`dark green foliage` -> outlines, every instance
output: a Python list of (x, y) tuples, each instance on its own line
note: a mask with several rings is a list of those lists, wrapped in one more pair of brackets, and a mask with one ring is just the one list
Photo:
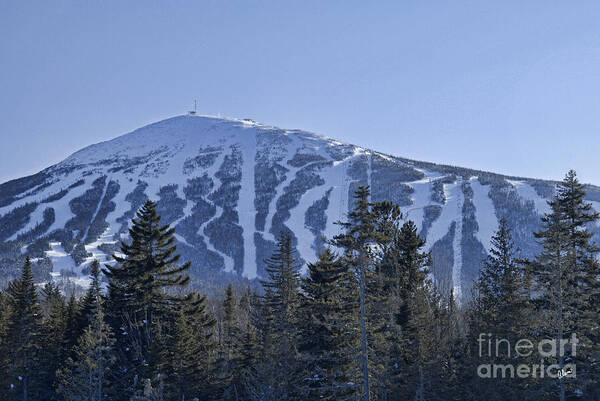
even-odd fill
[(326, 212), (330, 202), (330, 195), (333, 188), (330, 188), (323, 196), (323, 197), (317, 200), (306, 210), (304, 222), (305, 226), (309, 228), (315, 237), (313, 248), (316, 254), (318, 254), (324, 250), (325, 240), (322, 233), (325, 230), (327, 222), (327, 217)]
[(55, 392), (55, 387), (57, 383), (56, 376), (56, 372), (65, 360), (69, 351), (66, 347), (65, 339), (67, 327), (67, 307), (65, 299), (56, 285), (51, 282), (45, 285), (41, 292), (41, 300), (40, 304), (42, 312), (43, 319), (40, 332), (40, 361), (39, 365), (40, 375), (40, 394), (43, 399), (48, 400), (55, 400), (59, 399)]
[(0, 292), (0, 390), (6, 392), (10, 387), (10, 360), (9, 355), (8, 332), (9, 326), (12, 319), (8, 296), (4, 292)]
[(299, 310), (298, 331), (299, 341), (298, 348), (300, 357), (296, 381), (303, 398), (311, 399), (334, 400), (353, 399), (358, 394), (353, 383), (358, 371), (354, 356), (358, 345), (358, 327), (356, 319), (358, 304), (354, 277), (345, 264), (329, 249), (324, 249), (316, 263), (308, 265), (309, 270), (308, 275), (302, 282), (303, 294)]
[(9, 205), (20, 197), (17, 196), (30, 189), (43, 184), (48, 181), (49, 175), (45, 170), (36, 174), (5, 182), (6, 183), (0, 184), (0, 208)]
[(186, 204), (186, 200), (178, 197), (177, 194), (178, 185), (172, 184), (160, 188), (158, 194), (160, 198), (156, 206), (157, 212), (161, 217), (163, 224), (170, 224), (176, 220), (184, 216), (184, 208)]
[(86, 229), (91, 222), (98, 207), (102, 200), (102, 196), (104, 193), (107, 176), (102, 176), (93, 181), (91, 188), (82, 195), (76, 198), (73, 198), (69, 203), (70, 208), (74, 215), (75, 216), (65, 224), (65, 230), (78, 231), (76, 240), (85, 240)]
[(442, 207), (438, 205), (428, 205), (423, 208), (423, 220), (421, 232), (419, 234), (422, 238), (426, 238), (428, 231), (431, 227), (434, 221), (441, 215)]
[[(565, 378), (557, 380), (545, 380), (543, 390), (546, 395), (556, 394), (563, 399), (577, 389), (592, 392), (599, 391), (595, 375), (598, 369), (593, 362), (598, 355), (598, 327), (597, 298), (600, 294), (598, 280), (600, 269), (597, 259), (598, 247), (590, 241), (593, 234), (588, 230), (588, 224), (596, 222), (599, 216), (584, 199), (585, 193), (583, 185), (579, 183), (574, 171), (569, 171), (557, 189), (557, 193), (550, 203), (551, 212), (542, 218), (543, 229), (535, 234), (544, 248), (531, 265), (535, 279), (535, 289), (538, 295), (535, 300), (537, 311), (541, 319), (539, 331), (541, 335), (559, 340), (571, 337), (572, 333), (578, 336), (580, 343), (576, 356), (571, 355), (572, 362), (578, 362), (577, 378)], [(555, 362), (562, 368), (567, 361), (565, 356), (559, 356)]]
[[(334, 237), (332, 244), (342, 249), (344, 262), (354, 274), (357, 280), (359, 299), (360, 347), (362, 394), (367, 400), (371, 393), (369, 381), (372, 375), (375, 379), (374, 388), (384, 386), (380, 374), (382, 365), (379, 360), (381, 355), (385, 354), (385, 345), (381, 340), (385, 335), (390, 317), (390, 311), (387, 305), (388, 295), (385, 291), (385, 281), (378, 262), (381, 255), (381, 249), (385, 250), (389, 245), (397, 229), (401, 214), (398, 206), (386, 201), (373, 203), (369, 201), (370, 195), (369, 188), (360, 186), (354, 196), (354, 207), (348, 215), (348, 221), (340, 224), (345, 232)], [(369, 348), (373, 348), (373, 357), (369, 358)]]
[(75, 318), (76, 320), (74, 333), (77, 338), (79, 338), (90, 324), (96, 309), (97, 309), (98, 297), (101, 293), (100, 272), (100, 266), (98, 261), (94, 260), (91, 265), (90, 270), (90, 274), (92, 281), (89, 288), (83, 297), (79, 300)]
[[(108, 320), (116, 337), (117, 363), (122, 371), (116, 373), (120, 380), (113, 385), (114, 399), (126, 398), (143, 392), (142, 386), (148, 381), (155, 390), (160, 388), (162, 392), (183, 394), (189, 397), (189, 386), (208, 381), (199, 379), (200, 363), (199, 355), (205, 354), (204, 364), (209, 357), (207, 342), (203, 340), (198, 344), (190, 343), (190, 333), (202, 333), (214, 323), (205, 313), (205, 299), (192, 293), (183, 296), (182, 292), (189, 282), (189, 277), (185, 274), (191, 264), (176, 265), (181, 257), (175, 254), (174, 228), (161, 224), (154, 202), (147, 201), (137, 214), (130, 232), (131, 242), (121, 244), (121, 252), (124, 256), (114, 256), (117, 264), (107, 267), (105, 273), (108, 279)], [(176, 363), (179, 354), (194, 355), (194, 369), (185, 374)], [(185, 388), (181, 388), (182, 381), (175, 378), (189, 375), (195, 379)], [(173, 381), (165, 379), (169, 372), (173, 372)]]
[(199, 155), (193, 158), (189, 158), (185, 160), (183, 167), (183, 172), (187, 175), (191, 173), (198, 168), (203, 168), (205, 169), (213, 165), (219, 155), (224, 149), (221, 147), (205, 146), (207, 147), (201, 147), (198, 153)]
[(314, 163), (306, 165), (296, 172), (293, 180), (285, 187), (284, 194), (276, 200), (276, 212), (273, 217), (273, 224), (271, 228), (271, 233), (277, 235), (284, 229), (291, 232), (285, 225), (285, 221), (291, 216), (290, 212), (294, 207), (298, 205), (303, 194), (315, 187), (325, 183), (323, 179), (318, 173), (322, 168), (328, 165), (327, 163)]
[[(487, 347), (483, 347), (479, 342), (481, 337), (486, 340), (489, 332), (496, 339), (508, 340), (510, 344), (514, 344), (521, 338), (530, 338), (533, 332), (531, 325), (532, 320), (530, 292), (531, 283), (528, 272), (519, 260), (510, 229), (505, 219), (501, 219), (498, 230), (492, 238), (488, 256), (484, 263), (479, 277), (474, 286), (474, 297), (469, 315), (469, 344), (472, 348), (471, 353), (473, 360), (470, 373), (475, 374), (476, 366), (480, 364), (490, 364), (531, 363), (536, 361), (522, 359), (518, 360), (505, 348), (497, 355), (494, 350), (491, 356)], [(475, 376), (471, 379), (474, 392), (491, 400), (516, 399), (524, 395), (528, 384), (528, 379), (498, 378), (483, 382)]]
[(257, 376), (252, 384), (258, 388), (269, 389), (263, 394), (263, 398), (287, 399), (294, 394), (294, 373), (296, 368), (297, 350), (297, 314), (301, 299), (299, 289), (300, 284), (299, 271), (300, 266), (297, 261), (291, 238), (286, 232), (282, 232), (279, 237), (276, 251), (267, 261), (265, 270), (267, 274), (266, 280), (262, 282), (265, 293), (261, 304), (263, 321), (261, 325), (262, 346), (259, 366), (257, 370)]
[(461, 240), (462, 258), (462, 262), (461, 275), (459, 279), (462, 284), (461, 288), (462, 294), (468, 294), (471, 289), (471, 283), (475, 282), (481, 265), (486, 257), (486, 250), (479, 240), (474, 234), (480, 229), (475, 216), (475, 206), (473, 202), (473, 190), (469, 182), (463, 182), (462, 187), (464, 198), (462, 210), (462, 236)]
[(134, 216), (136, 211), (142, 206), (147, 199), (147, 195), (145, 193), (146, 188), (149, 187), (147, 183), (142, 181), (138, 181), (134, 190), (130, 193), (126, 195), (125, 200), (131, 204), (131, 208), (122, 216), (117, 218), (117, 222), (122, 224), (119, 230), (119, 234), (127, 231), (127, 225)]
[(120, 187), (118, 183), (112, 180), (107, 183), (106, 188), (103, 189), (103, 194), (97, 206), (97, 209), (94, 210), (95, 214), (87, 230), (87, 234), (84, 240), (86, 244), (90, 244), (98, 239), (106, 229), (108, 225), (106, 218), (110, 212), (114, 211), (116, 206), (112, 200), (119, 191)]
[(328, 161), (323, 156), (316, 154), (309, 154), (297, 153), (286, 163), (290, 165), (297, 168), (302, 167), (308, 164), (316, 162), (321, 162)]
[(0, 217), (0, 241), (4, 241), (20, 230), (22, 228), (29, 222), (30, 214), (36, 209), (37, 205), (36, 203), (27, 203), (27, 204), (20, 206), (1, 216)]
[(9, 388), (3, 389), (3, 393), (14, 399), (20, 399), (25, 401), (38, 399), (38, 395), (41, 388), (41, 372), (37, 369), (40, 359), (41, 311), (35, 287), (29, 259), (28, 258), (23, 267), (21, 277), (11, 282), (7, 290), (8, 303), (11, 313), (6, 338), (6, 344), (10, 362), (8, 376)]
[[(339, 235), (328, 242), (336, 248), (322, 250), (317, 261), (308, 265), (306, 276), (302, 279), (292, 237), (284, 227), (286, 204), (273, 227), (281, 231), (277, 245), (255, 234), (256, 242), (264, 241), (257, 257), (273, 252), (258, 270), (264, 279), (257, 293), (247, 289), (248, 281), (233, 279), (225, 290), (212, 285), (209, 298), (189, 290), (188, 264), (181, 265), (175, 248), (174, 229), (161, 223), (156, 204), (147, 200), (132, 222), (129, 241), (123, 242), (114, 266), (106, 266), (106, 295), (98, 262), (90, 264), (91, 286), (78, 301), (73, 295), (67, 301), (52, 281), (36, 288), (33, 281), (48, 280), (48, 275), (32, 271), (35, 265), (27, 259), (20, 274), (0, 296), (0, 400), (182, 401), (187, 400), (378, 400), (511, 400), (598, 399), (600, 295), (598, 249), (591, 239), (598, 216), (584, 200), (586, 195), (574, 172), (569, 172), (559, 187), (537, 234), (541, 251), (533, 261), (520, 259), (519, 241), (526, 237), (520, 226), (513, 233), (511, 220), (534, 217), (530, 204), (518, 202), (513, 189), (484, 174), (482, 179), (503, 195), (496, 206), (501, 220), (469, 303), (455, 301), (449, 278), (454, 227), (428, 253), (413, 221), (403, 221), (398, 204), (371, 201), (368, 187), (360, 187), (350, 203), (353, 207)], [(483, 332), (515, 344), (517, 339), (562, 339), (576, 333), (580, 341), (576, 355), (545, 358), (544, 363), (577, 363), (577, 377), (553, 378), (483, 379), (476, 374), (479, 364), (539, 364), (539, 356), (480, 355), (478, 336)], [(211, 194), (234, 213), (235, 193), (239, 177), (239, 154), (235, 148), (220, 168), (221, 190)], [(477, 241), (471, 234), (476, 231), (471, 189), (464, 183), (463, 241)], [(191, 178), (185, 192), (201, 210), (214, 185), (202, 178)], [(314, 204), (305, 219), (315, 235), (323, 229), (327, 195)], [(212, 209), (179, 223), (188, 242), (203, 241), (196, 232)], [(63, 241), (71, 252), (85, 256), (84, 240), (59, 230), (50, 238)], [(110, 206), (109, 185), (97, 180), (95, 187), (106, 195), (95, 202), (94, 213)], [(294, 159), (308, 179), (321, 166), (317, 159)], [(0, 245), (13, 260), (25, 259), (19, 240)], [(299, 181), (285, 190), (291, 203), (306, 190)], [(423, 235), (440, 210), (434, 206), (425, 212)], [(44, 238), (30, 252), (42, 257), (50, 239)], [(215, 272), (204, 266), (196, 266), (208, 283)], [(139, 183), (133, 203), (143, 200), (146, 184)], [(228, 223), (218, 229), (236, 226), (237, 214), (225, 214)], [(356, 187), (368, 178), (356, 168)], [(164, 196), (177, 194), (174, 186), (162, 192)], [(370, 158), (362, 157), (355, 162), (364, 167)], [(92, 198), (77, 199), (77, 209)], [(430, 279), (430, 272), (436, 276), (435, 287)], [(216, 150), (206, 157), (216, 160)]]
[[(93, 400), (101, 401), (107, 399), (108, 379), (111, 370), (116, 359), (113, 348), (115, 341), (111, 330), (105, 321), (104, 307), (99, 280), (99, 264), (95, 261), (91, 266), (92, 283), (82, 302), (77, 321), (73, 320), (72, 325), (85, 323), (85, 327), (81, 332), (69, 356), (56, 371), (56, 393), (68, 400)], [(68, 334), (73, 336), (73, 331)]]

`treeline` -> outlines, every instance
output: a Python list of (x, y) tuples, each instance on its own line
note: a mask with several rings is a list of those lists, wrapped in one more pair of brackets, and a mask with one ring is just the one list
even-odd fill
[[(303, 276), (290, 234), (281, 233), (275, 253), (266, 262), (262, 293), (228, 286), (221, 299), (209, 299), (187, 289), (189, 264), (178, 263), (173, 228), (161, 225), (155, 204), (148, 200), (133, 219), (129, 242), (124, 242), (114, 265), (104, 267), (104, 279), (98, 262), (91, 265), (91, 284), (84, 297), (66, 299), (52, 282), (37, 290), (28, 260), (21, 273), (0, 296), (0, 393), (3, 400), (113, 400), (117, 401), (188, 400), (512, 400), (600, 399), (600, 272), (591, 230), (599, 217), (584, 200), (584, 192), (573, 171), (568, 173), (550, 204), (552, 211), (543, 218), (543, 229), (535, 234), (543, 249), (534, 260), (520, 260), (506, 222), (502, 220), (470, 300), (455, 300), (452, 291), (441, 293), (427, 268), (432, 262), (413, 222), (403, 220), (399, 207), (389, 202), (370, 202), (369, 189), (361, 186), (355, 195), (354, 209), (316, 262), (308, 265)], [(546, 342), (546, 351), (554, 342), (567, 348), (567, 353), (538, 352), (537, 344)]]

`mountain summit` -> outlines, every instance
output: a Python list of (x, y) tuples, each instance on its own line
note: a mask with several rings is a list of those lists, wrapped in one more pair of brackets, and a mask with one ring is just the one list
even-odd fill
[[(118, 241), (128, 237), (128, 224), (136, 211), (148, 197), (157, 202), (162, 221), (175, 227), (179, 251), (185, 260), (192, 260), (195, 271), (208, 277), (222, 271), (236, 273), (252, 279), (263, 275), (263, 262), (272, 252), (277, 234), (282, 230), (291, 230), (300, 256), (306, 262), (312, 262), (323, 245), (323, 238), (330, 238), (340, 231), (335, 221), (344, 220), (358, 185), (370, 185), (373, 201), (392, 200), (401, 206), (405, 218), (415, 222), (434, 257), (432, 272), (438, 284), (464, 294), (474, 279), (501, 217), (506, 218), (514, 233), (516, 242), (525, 256), (532, 256), (538, 248), (531, 233), (539, 228), (540, 215), (549, 210), (546, 202), (554, 193), (555, 182), (506, 176), (463, 168), (414, 161), (385, 154), (303, 131), (279, 129), (250, 121), (185, 115), (154, 123), (114, 139), (84, 148), (61, 162), (34, 175), (0, 184), (0, 275), (5, 279), (13, 275), (26, 255), (30, 255), (38, 267), (39, 280), (64, 277), (84, 284), (85, 269), (94, 258), (106, 263), (118, 249)], [(589, 185), (587, 198), (600, 211), (600, 189)]]

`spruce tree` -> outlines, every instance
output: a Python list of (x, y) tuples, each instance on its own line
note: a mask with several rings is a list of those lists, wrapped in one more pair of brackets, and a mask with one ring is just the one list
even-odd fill
[(95, 310), (96, 298), (97, 294), (101, 294), (100, 271), (100, 265), (97, 260), (93, 260), (90, 266), (90, 274), (91, 282), (89, 287), (84, 296), (79, 299), (77, 308), (75, 333), (79, 339), (79, 337), (88, 326), (90, 323)]
[(433, 365), (429, 357), (433, 355), (427, 347), (433, 345), (433, 327), (435, 314), (431, 310), (440, 308), (432, 299), (437, 300), (427, 279), (428, 270), (431, 260), (429, 253), (424, 252), (425, 241), (418, 236), (415, 224), (411, 221), (406, 221), (399, 230), (392, 231), (391, 236), (392, 240), (385, 250), (378, 268), (382, 277), (382, 290), (389, 294), (385, 304), (391, 313), (391, 318), (387, 325), (387, 331), (380, 341), (388, 347), (382, 348), (386, 352), (379, 358), (384, 362), (385, 370), (382, 376), (380, 390), (388, 399), (395, 399), (399, 394), (414, 393), (422, 386), (425, 379), (431, 380), (432, 374), (427, 370), (425, 365)]
[(216, 391), (213, 389), (212, 362), (214, 358), (213, 351), (215, 347), (212, 335), (212, 331), (216, 323), (214, 318), (207, 313), (206, 306), (206, 297), (193, 293), (190, 301), (177, 309), (174, 328), (169, 335), (170, 339), (167, 344), (168, 354), (166, 358), (165, 379), (163, 384), (166, 396), (170, 399), (181, 401), (197, 397), (205, 399), (215, 398)]
[(253, 389), (260, 383), (259, 376), (260, 363), (262, 354), (261, 351), (262, 345), (258, 338), (260, 330), (261, 324), (260, 323), (264, 321), (261, 308), (262, 302), (261, 297), (255, 292), (251, 292), (249, 287), (240, 300), (240, 308), (243, 312), (243, 316), (245, 321), (245, 328), (242, 337), (239, 362), (239, 373), (241, 381), (242, 390), (239, 399), (244, 399), (253, 400), (259, 397), (260, 392), (254, 392)]
[(297, 350), (296, 320), (300, 300), (299, 283), (299, 264), (296, 258), (296, 252), (292, 244), (292, 239), (289, 233), (282, 231), (279, 237), (276, 251), (268, 260), (265, 269), (267, 276), (262, 283), (265, 291), (262, 308), (264, 321), (262, 325), (262, 355), (261, 368), (256, 371), (260, 377), (254, 377), (254, 388), (266, 392), (259, 397), (271, 399), (289, 399), (294, 393), (294, 373), (296, 368)]
[[(575, 172), (570, 170), (559, 185), (554, 199), (550, 202), (551, 212), (542, 217), (543, 229), (535, 234), (541, 241), (543, 249), (532, 265), (537, 292), (536, 305), (542, 319), (540, 334), (560, 341), (575, 334), (579, 339), (580, 345), (572, 357), (577, 364), (577, 377), (562, 377), (556, 380), (547, 380), (544, 384), (543, 391), (548, 394), (557, 394), (561, 400), (566, 399), (568, 393), (586, 388), (588, 392), (597, 391), (597, 382), (593, 377), (595, 366), (593, 352), (597, 346), (595, 329), (597, 322), (593, 314), (594, 299), (598, 296), (598, 277), (600, 271), (596, 257), (598, 249), (591, 241), (592, 234), (587, 226), (598, 220), (598, 214), (593, 211), (590, 204), (584, 201), (585, 192), (584, 187), (577, 179)], [(562, 370), (565, 364), (565, 355), (559, 355), (555, 361)]]
[(369, 188), (360, 186), (354, 195), (355, 207), (348, 215), (348, 222), (339, 223), (345, 231), (332, 240), (331, 244), (344, 250), (345, 262), (355, 270), (358, 280), (359, 292), (361, 343), (361, 360), (363, 397), (366, 401), (370, 401), (371, 393), (369, 383), (368, 350), (366, 305), (367, 299), (367, 276), (369, 268), (373, 266), (372, 253), (376, 235), (375, 228), (375, 215), (373, 211), (373, 204), (369, 201), (370, 195)]
[[(535, 361), (522, 358), (518, 359), (512, 347), (520, 338), (530, 338), (533, 332), (529, 327), (532, 319), (529, 292), (530, 285), (525, 267), (519, 260), (510, 229), (505, 219), (501, 219), (498, 229), (491, 239), (491, 247), (488, 251), (488, 257), (484, 262), (478, 279), (474, 286), (477, 297), (474, 301), (469, 318), (469, 333), (468, 342), (473, 348), (471, 354), (473, 358), (472, 368), (468, 371), (474, 375), (479, 364), (493, 364), (502, 365), (515, 363), (526, 364), (536, 363)], [(473, 375), (471, 381), (474, 392), (490, 400), (517, 399), (525, 395), (525, 390), (530, 383), (528, 379), (506, 377), (502, 378), (482, 379)], [(498, 355), (495, 348), (490, 356), (487, 348), (479, 344), (482, 338), (495, 343), (496, 339), (508, 341), (512, 348), (508, 348), (505, 344), (498, 348)]]
[[(105, 321), (101, 295), (99, 290), (94, 290), (94, 299), (88, 325), (79, 338), (73, 352), (73, 357), (68, 358), (63, 368), (59, 370), (57, 374), (59, 379), (58, 392), (67, 400), (82, 400), (97, 401), (108, 400), (108, 377), (115, 361), (114, 350), (115, 341), (110, 328)], [(91, 273), (96, 279), (98, 271)]]
[(318, 261), (308, 265), (308, 276), (302, 280), (303, 295), (299, 313), (298, 327), (300, 360), (297, 381), (304, 399), (334, 400), (355, 399), (358, 393), (354, 383), (356, 372), (355, 354), (357, 349), (356, 310), (356, 293), (355, 288), (347, 288), (346, 283), (350, 278), (351, 272), (330, 249), (326, 248), (320, 255)]
[(39, 365), (40, 347), (41, 311), (31, 269), (31, 260), (27, 258), (22, 270), (21, 276), (10, 283), (7, 292), (11, 314), (7, 337), (7, 343), (9, 351), (10, 366), (9, 371), (10, 388), (6, 390), (5, 394), (24, 401), (39, 399), (38, 394), (40, 383)]
[(66, 306), (65, 320), (66, 324), (65, 335), (63, 341), (63, 347), (66, 353), (65, 358), (72, 356), (72, 351), (76, 344), (82, 332), (79, 325), (80, 320), (79, 309), (79, 304), (73, 293), (69, 296)]
[(11, 313), (8, 295), (4, 292), (0, 291), (0, 391), (7, 393), (10, 387), (10, 360), (9, 355), (10, 347), (8, 343), (8, 331), (11, 317)]
[[(370, 192), (368, 187), (360, 186), (354, 195), (354, 208), (348, 213), (348, 221), (340, 222), (343, 232), (331, 240), (332, 245), (342, 250), (344, 263), (348, 266), (355, 275), (358, 284), (359, 304), (360, 344), (360, 361), (361, 371), (362, 397), (366, 400), (370, 400), (373, 392), (370, 383), (371, 378), (376, 379), (375, 390), (377, 392), (384, 388), (382, 373), (382, 359), (386, 353), (387, 344), (382, 340), (386, 336), (390, 314), (385, 286), (385, 277), (381, 274), (380, 265), (381, 257), (391, 242), (401, 216), (399, 207), (388, 201), (374, 203), (370, 201)], [(369, 349), (373, 351), (371, 361), (369, 355)]]
[(149, 199), (136, 214), (129, 231), (130, 241), (121, 243), (121, 255), (112, 255), (117, 263), (104, 271), (109, 283), (107, 303), (109, 314), (108, 319), (117, 338), (118, 364), (121, 368), (122, 383), (129, 382), (127, 386), (116, 389), (114, 396), (117, 400), (127, 397), (127, 390), (135, 380), (139, 391), (146, 379), (150, 379), (154, 387), (162, 386), (161, 367), (168, 365), (169, 361), (163, 360), (164, 354), (159, 352), (155, 340), (160, 337), (166, 342), (175, 324), (177, 308), (192, 300), (191, 296), (176, 295), (189, 283), (189, 278), (185, 273), (190, 267), (190, 262), (177, 266), (181, 255), (175, 254), (176, 248), (173, 228), (160, 224), (160, 217), (156, 211), (156, 204)]
[(41, 292), (41, 307), (43, 318), (40, 333), (40, 361), (39, 368), (41, 376), (40, 378), (41, 396), (48, 401), (58, 399), (55, 391), (57, 383), (56, 378), (56, 372), (60, 366), (66, 359), (68, 351), (65, 347), (65, 339), (67, 327), (67, 306), (64, 297), (56, 285), (49, 281), (44, 287)]
[(239, 326), (239, 307), (231, 284), (229, 284), (226, 289), (225, 297), (222, 304), (223, 310), (221, 342), (217, 364), (219, 385), (222, 390), (222, 394), (221, 398), (225, 400), (237, 400), (243, 391), (243, 370), (241, 364), (242, 354), (240, 349), (242, 340), (242, 332)]

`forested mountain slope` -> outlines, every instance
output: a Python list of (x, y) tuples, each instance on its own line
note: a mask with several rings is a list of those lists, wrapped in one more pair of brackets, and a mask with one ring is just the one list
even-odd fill
[[(433, 274), (442, 287), (453, 287), (464, 294), (475, 277), (501, 216), (507, 219), (523, 256), (532, 256), (538, 248), (531, 232), (539, 229), (540, 215), (549, 210), (546, 201), (554, 192), (554, 182), (505, 176), (462, 168), (415, 161), (388, 155), (303, 131), (279, 129), (250, 121), (197, 116), (178, 116), (146, 126), (115, 139), (84, 148), (61, 162), (34, 175), (0, 184), (0, 276), (3, 281), (15, 275), (27, 255), (32, 256), (37, 281), (68, 276), (73, 283), (85, 285), (87, 268), (94, 258), (106, 263), (118, 248), (118, 240), (126, 239), (129, 220), (148, 197), (156, 202), (164, 222), (176, 227), (178, 250), (184, 258), (193, 262), (192, 274), (218, 279), (228, 272), (252, 279), (263, 275), (263, 260), (272, 253), (277, 235), (282, 229), (291, 231), (300, 255), (307, 262), (314, 261), (324, 239), (340, 232), (336, 222), (344, 219), (357, 186), (370, 185), (374, 201), (389, 199), (401, 205), (405, 217), (416, 223), (434, 257)], [(588, 185), (587, 199), (600, 211), (600, 189)]]

